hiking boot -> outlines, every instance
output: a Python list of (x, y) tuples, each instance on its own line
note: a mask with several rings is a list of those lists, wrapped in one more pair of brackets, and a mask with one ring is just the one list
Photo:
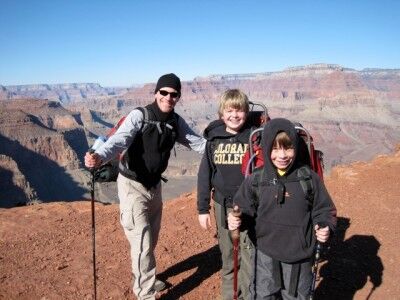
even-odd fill
[[(154, 290), (157, 292), (160, 292), (166, 289), (167, 288), (167, 284), (164, 282), (156, 278), (154, 286)], [(134, 283), (135, 278), (133, 274), (132, 275), (132, 285), (133, 287)], [(171, 285), (169, 284), (168, 284), (169, 286)]]
[(157, 292), (159, 292), (163, 291), (166, 287), (166, 283), (158, 279), (156, 279), (155, 282), (154, 286), (154, 290)]

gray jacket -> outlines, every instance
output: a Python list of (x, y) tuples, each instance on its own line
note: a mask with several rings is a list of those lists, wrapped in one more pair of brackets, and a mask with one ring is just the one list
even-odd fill
[[(128, 115), (124, 121), (115, 133), (101, 146), (95, 151), (102, 159), (104, 163), (116, 157), (120, 153), (126, 150), (131, 144), (133, 142), (137, 132), (141, 130), (144, 117), (141, 111), (137, 109), (133, 109)], [(206, 140), (195, 133), (188, 125), (183, 118), (178, 118), (178, 133), (177, 142), (188, 148), (193, 150), (201, 154), (205, 151)]]

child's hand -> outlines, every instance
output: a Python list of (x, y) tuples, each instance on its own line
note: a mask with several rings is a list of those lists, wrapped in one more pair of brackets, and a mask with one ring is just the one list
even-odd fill
[(330, 235), (330, 231), (329, 226), (319, 228), (321, 227), (317, 224), (315, 226), (316, 236), (317, 240), (322, 243), (324, 243), (328, 240)]
[(202, 228), (207, 230), (210, 226), (211, 228), (211, 223), (210, 214), (199, 214), (198, 218), (200, 225)]
[[(230, 212), (228, 215), (228, 229), (231, 230), (235, 230), (239, 228), (241, 224), (241, 220), (240, 216), (235, 216), (233, 212)], [(235, 208), (237, 207), (238, 209), (237, 205)]]

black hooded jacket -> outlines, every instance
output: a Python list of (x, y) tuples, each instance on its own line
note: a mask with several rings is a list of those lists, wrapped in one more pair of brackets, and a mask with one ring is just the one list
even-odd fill
[(247, 149), (249, 137), (252, 128), (246, 124), (243, 126), (239, 133), (235, 134), (227, 133), (226, 126), (222, 120), (217, 120), (210, 123), (203, 133), (207, 141), (206, 150), (202, 158), (198, 174), (198, 198), (197, 205), (199, 214), (205, 214), (209, 213), (210, 205), (210, 192), (214, 188), (214, 200), (225, 207), (232, 207), (232, 200), (243, 180), (244, 176), (241, 172), (242, 159)]
[[(265, 164), (261, 173), (261, 179), (259, 183), (254, 174), (245, 179), (234, 199), (244, 214), (255, 221), (255, 231), (257, 247), (260, 251), (276, 260), (288, 263), (294, 263), (311, 257), (316, 241), (313, 227), (316, 223), (327, 225), (334, 231), (336, 224), (336, 209), (323, 183), (317, 174), (310, 169), (314, 196), (311, 207), (299, 180), (297, 170), (304, 165), (298, 158), (298, 136), (294, 126), (291, 122), (285, 119), (278, 118), (270, 121), (266, 124), (263, 131), (262, 144)], [(293, 143), (295, 150), (295, 155), (292, 163), (281, 178), (278, 174), (276, 168), (272, 163), (270, 155), (276, 135), (282, 131), (286, 132)], [(283, 187), (283, 192), (278, 192)]]

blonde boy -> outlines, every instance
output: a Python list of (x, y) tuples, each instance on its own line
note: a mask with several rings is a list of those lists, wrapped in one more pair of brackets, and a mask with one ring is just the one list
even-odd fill
[[(249, 136), (251, 128), (246, 122), (249, 109), (249, 101), (247, 96), (241, 91), (237, 89), (232, 89), (222, 93), (218, 112), (220, 119), (210, 123), (203, 134), (207, 141), (206, 150), (202, 159), (198, 174), (198, 201), (197, 205), (199, 222), (202, 228), (207, 229), (211, 226), (210, 208), (211, 190), (213, 193), (215, 218), (218, 232), (218, 241), (222, 256), (222, 298), (232, 300), (233, 296), (233, 246), (227, 225), (227, 213), (232, 210), (234, 196), (244, 178), (241, 169), (242, 159), (247, 149)], [(250, 241), (245, 233), (241, 233), (240, 244), (241, 254), (239, 276), (239, 299), (247, 299), (249, 294), (250, 254)]]

